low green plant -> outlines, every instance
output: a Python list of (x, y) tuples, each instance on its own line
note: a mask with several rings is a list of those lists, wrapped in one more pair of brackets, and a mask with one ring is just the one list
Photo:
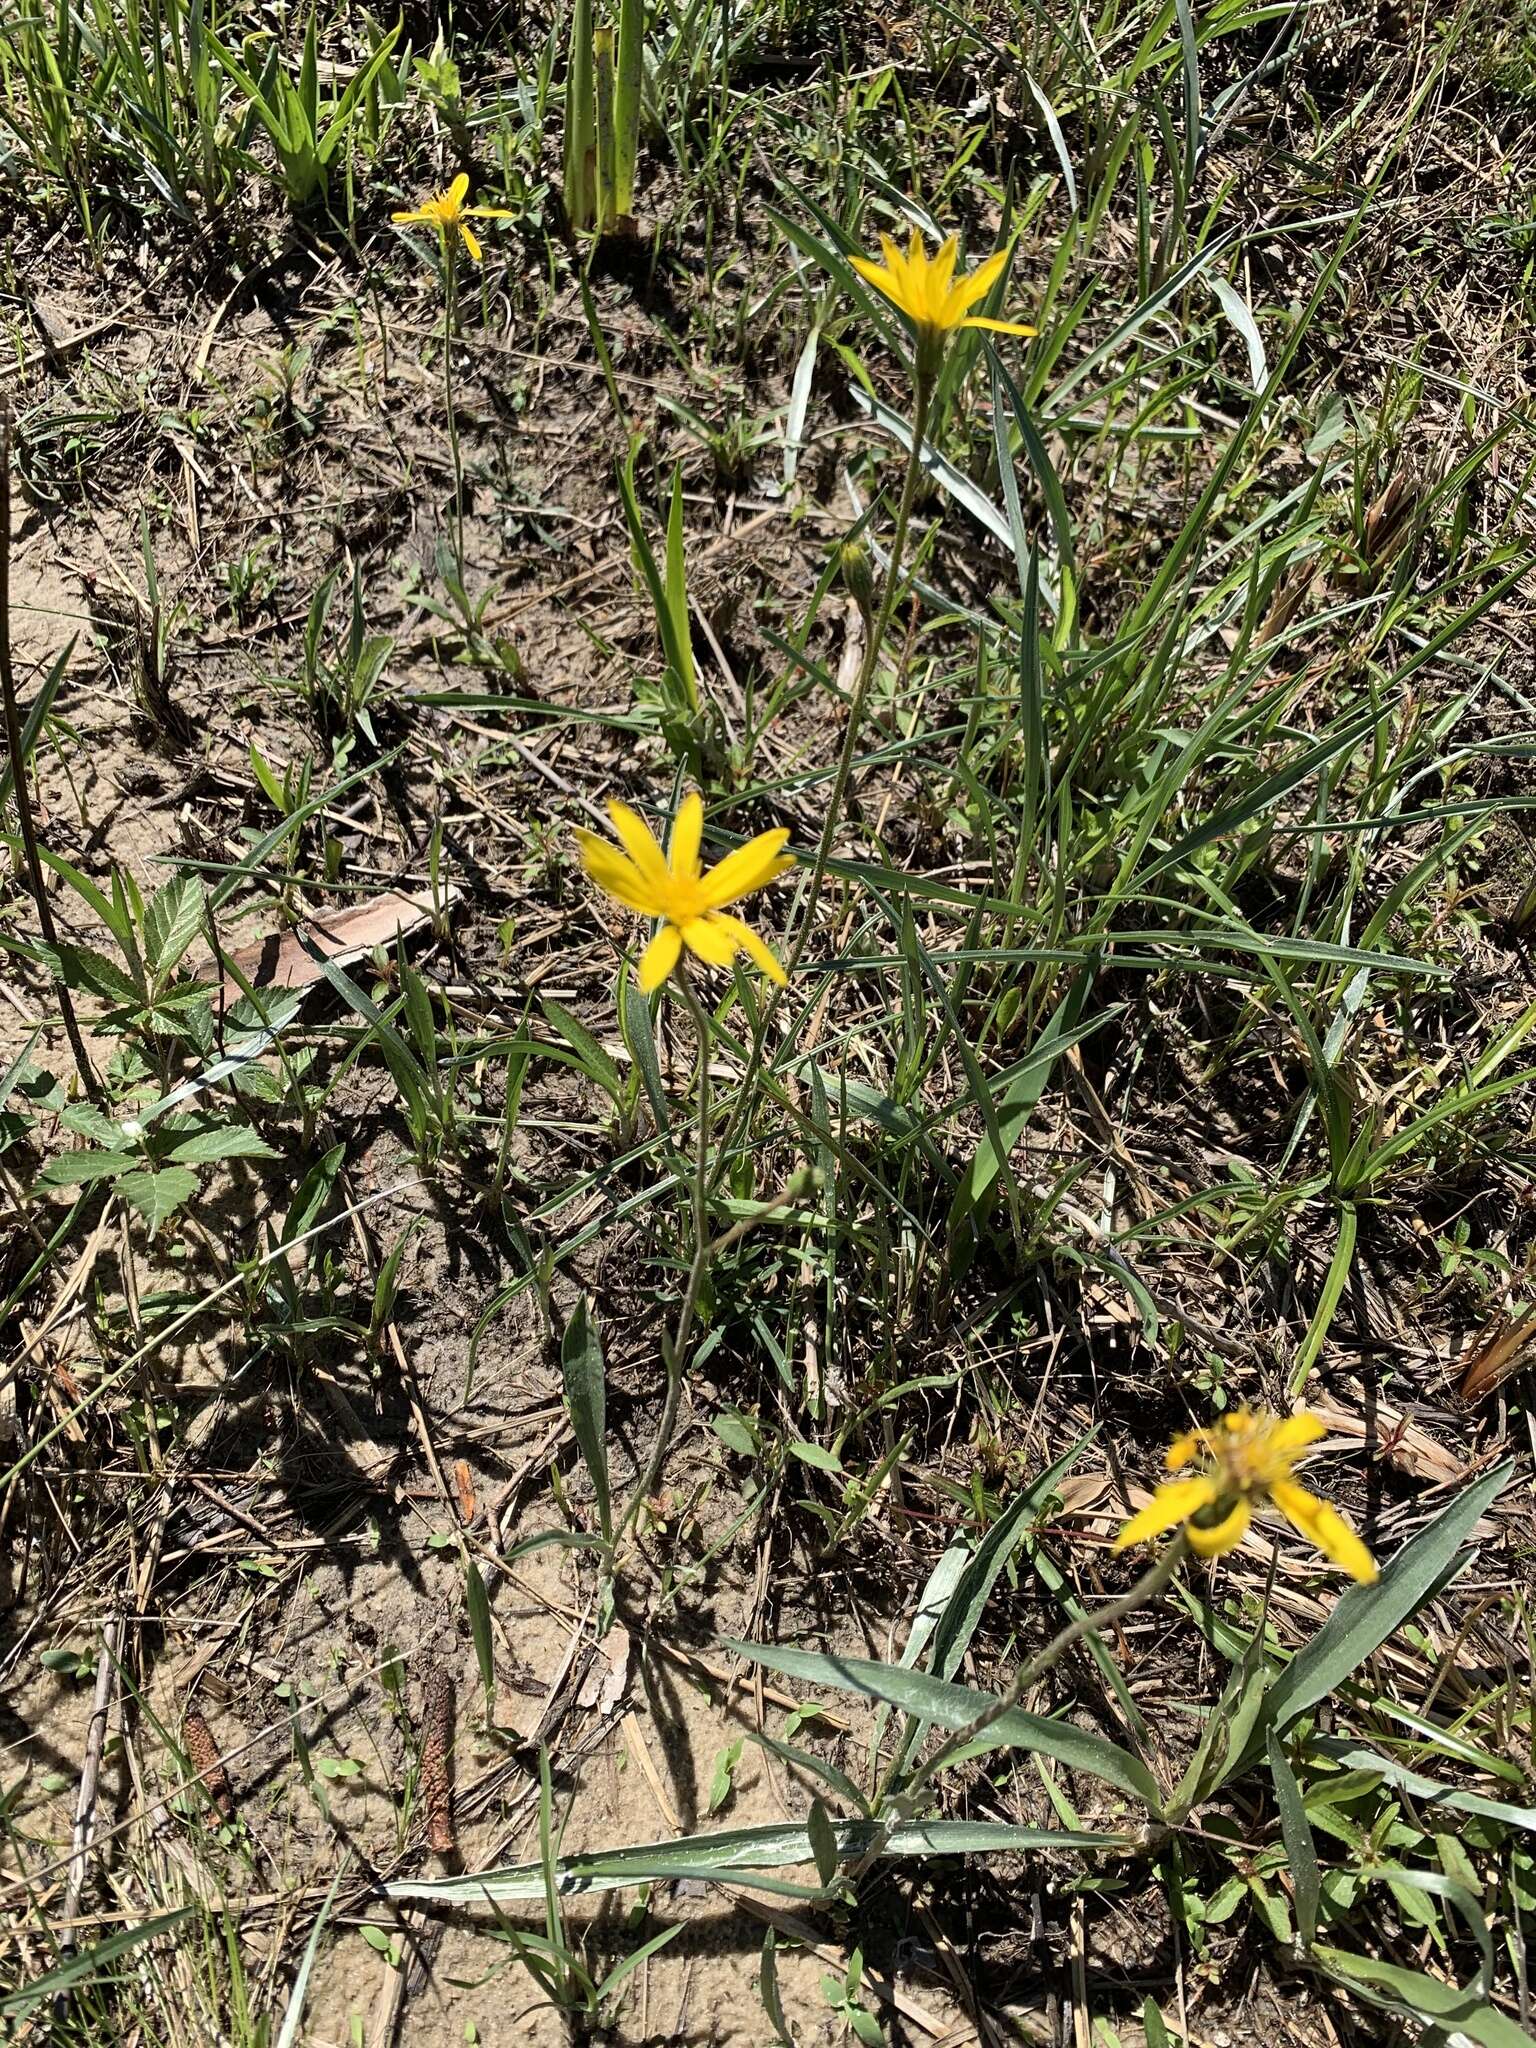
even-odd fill
[[(332, 171), (358, 114), (388, 64), (400, 32), (398, 24), (385, 35), (338, 98), (321, 95), (316, 16), (312, 9), (306, 22), (297, 77), (289, 74), (281, 43), (273, 37), (258, 75), (244, 56), (237, 56), (224, 41), (210, 34), (208, 39), (220, 67), (247, 98), (247, 110), (241, 143), (258, 126), (272, 148), (278, 186), (291, 209), (297, 213), (329, 195)], [(246, 167), (265, 176), (262, 159), (245, 149)]]

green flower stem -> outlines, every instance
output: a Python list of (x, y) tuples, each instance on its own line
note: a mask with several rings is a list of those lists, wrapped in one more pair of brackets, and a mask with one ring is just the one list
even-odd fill
[(811, 938), (843, 804), (857, 751), (867, 696), (900, 594), (900, 575), (921, 469), (921, 458), (936, 372), (920, 360), (915, 374), (913, 432), (881, 600), (850, 696), (845, 730), (800, 924), (785, 961), (786, 984), (775, 988), (754, 1031), (751, 1053), (730, 1128), (720, 1152), (721, 1164), (730, 1156), (739, 1128), (751, 1108), (752, 1094), (745, 1082), (760, 1071), (765, 1046), (780, 1003)]
[(692, 1329), (699, 1296), (712, 1248), (709, 1232), (710, 1086), (709, 1063), (711, 1039), (710, 1024), (688, 977), (686, 966), (680, 964), (672, 979), (693, 1019), (698, 1045), (698, 1063), (696, 1083), (697, 1133), (692, 1194), (693, 1253), (675, 1330), (661, 1339), (666, 1381), (664, 1408), (650, 1458), (613, 1533), (612, 1556), (616, 1558), (644, 1503), (658, 1485), (675, 1429)]
[[(866, 700), (900, 594), (900, 578), (910, 522), (922, 466), (921, 459), (934, 382), (933, 373), (920, 365), (916, 375), (912, 440), (898, 511), (881, 601), (851, 693), (843, 741), (826, 810), (800, 926), (785, 963), (786, 976), (791, 978), (809, 943), (858, 746)], [(764, 1017), (764, 1035), (782, 993), (777, 990)]]
[(1163, 1591), (1188, 1553), (1187, 1537), (1181, 1529), (1146, 1572), (1122, 1595), (1072, 1619), (1037, 1655), (1018, 1668), (1008, 1686), (965, 1726), (952, 1732), (912, 1774), (899, 1793), (892, 1790), (903, 1752), (900, 1745), (877, 1796), (875, 1810), (881, 1822), (881, 1833), (859, 1864), (856, 1876), (883, 1850), (891, 1829), (914, 1818), (923, 1791), (956, 1757), (1020, 1703), (1027, 1692), (1055, 1667), (1067, 1650), (1080, 1639), (1099, 1636)]
[(465, 583), (463, 516), (464, 485), (461, 449), (457, 425), (452, 359), (452, 348), (457, 328), (457, 230), (442, 230), (442, 243), (445, 273), (444, 372), (446, 412), (454, 486), (453, 509), (453, 535), (457, 576), (462, 589)]

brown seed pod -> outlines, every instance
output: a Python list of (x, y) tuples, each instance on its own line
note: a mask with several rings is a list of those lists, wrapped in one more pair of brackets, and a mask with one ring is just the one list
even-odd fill
[(186, 1708), (183, 1724), (183, 1742), (187, 1755), (214, 1810), (223, 1822), (234, 1821), (236, 1809), (232, 1785), (214, 1737), (204, 1717), (196, 1706)]
[(425, 1687), (423, 1739), (420, 1764), (420, 1787), (425, 1810), (428, 1847), (437, 1855), (451, 1855), (455, 1849), (450, 1764), (453, 1734), (454, 1692), (452, 1678), (441, 1665), (430, 1674)]

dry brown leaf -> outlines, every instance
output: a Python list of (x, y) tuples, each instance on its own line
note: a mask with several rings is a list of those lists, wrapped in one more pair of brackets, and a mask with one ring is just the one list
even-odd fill
[(628, 1689), (631, 1641), (628, 1631), (616, 1623), (603, 1639), (578, 1695), (578, 1706), (585, 1711), (597, 1711), (606, 1721), (616, 1710)]
[(1376, 1402), (1368, 1421), (1359, 1411), (1351, 1411), (1324, 1398), (1311, 1401), (1308, 1406), (1325, 1422), (1331, 1434), (1364, 1444), (1411, 1477), (1439, 1485), (1456, 1482), (1466, 1475), (1466, 1457), (1446, 1450), (1429, 1433), (1400, 1410), (1384, 1402)]
[(453, 1470), (460, 1511), (463, 1521), (467, 1525), (473, 1522), (476, 1509), (476, 1499), (471, 1471), (467, 1461), (461, 1459), (456, 1461)]
[[(314, 953), (341, 966), (412, 933), (431, 918), (434, 906), (430, 891), (412, 895), (392, 890), (345, 910), (313, 915), (300, 926), (274, 933), (227, 956), (243, 978), (258, 990), (303, 988), (322, 978), (324, 969)], [(223, 991), (225, 1002), (234, 1003), (243, 992), (232, 974), (225, 975)], [(459, 892), (449, 891), (446, 901), (453, 902)]]
[(1476, 1403), (1488, 1397), (1509, 1377), (1524, 1365), (1536, 1362), (1536, 1308), (1511, 1322), (1499, 1324), (1483, 1338), (1466, 1369), (1459, 1387), (1460, 1398), (1469, 1403)]

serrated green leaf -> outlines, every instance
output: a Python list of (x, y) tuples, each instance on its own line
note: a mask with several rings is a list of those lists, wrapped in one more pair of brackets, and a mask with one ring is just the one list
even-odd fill
[(120, 1150), (125, 1133), (120, 1124), (89, 1103), (77, 1103), (65, 1106), (60, 1112), (60, 1122), (71, 1131), (90, 1140), (95, 1146), (111, 1151)]
[(145, 948), (150, 966), (158, 982), (167, 980), (201, 929), (204, 913), (204, 892), (200, 880), (194, 876), (183, 876), (170, 880), (156, 893), (147, 906), (144, 921)]
[(90, 1151), (63, 1155), (47, 1162), (37, 1176), (37, 1184), (45, 1186), (76, 1185), (119, 1176), (141, 1167), (142, 1160), (139, 1154), (119, 1151)]
[(140, 1170), (125, 1174), (116, 1182), (116, 1191), (144, 1217), (151, 1236), (156, 1234), (160, 1226), (197, 1192), (198, 1177), (184, 1165), (170, 1165), (154, 1170)]
[(92, 948), (61, 942), (55, 949), (61, 977), (70, 989), (83, 990), (115, 1005), (124, 1004), (138, 1006), (145, 996), (126, 972), (104, 955)]
[(251, 1127), (245, 1125), (205, 1126), (172, 1144), (164, 1156), (175, 1163), (204, 1165), (239, 1157), (273, 1158), (278, 1156), (272, 1147)]

